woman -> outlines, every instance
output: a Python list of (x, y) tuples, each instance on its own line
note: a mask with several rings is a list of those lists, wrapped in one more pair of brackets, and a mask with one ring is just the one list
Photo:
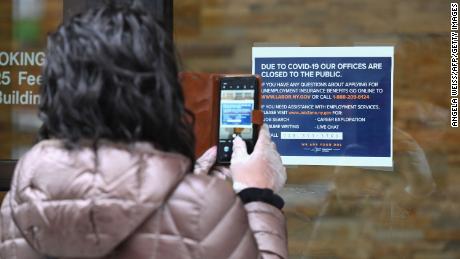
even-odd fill
[[(217, 149), (210, 149), (198, 162), (194, 162), (194, 138), (190, 116), (184, 105), (184, 100), (178, 79), (172, 44), (161, 25), (145, 12), (136, 8), (109, 6), (78, 15), (62, 26), (49, 38), (41, 97), (40, 116), (44, 123), (40, 134), (42, 140), (29, 151), (18, 163), (10, 191), (2, 204), (0, 231), (0, 258), (169, 258), (287, 258), (285, 220), (281, 210), (283, 200), (272, 192), (281, 188), (286, 179), (285, 170), (266, 127), (262, 129), (254, 152), (248, 156), (243, 140), (236, 138), (230, 170), (238, 196), (227, 182), (212, 176)], [(193, 170), (210, 174), (194, 174)]]

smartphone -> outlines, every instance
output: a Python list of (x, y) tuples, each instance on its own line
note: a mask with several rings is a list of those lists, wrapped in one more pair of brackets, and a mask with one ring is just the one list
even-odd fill
[(248, 154), (252, 152), (257, 139), (258, 133), (252, 121), (252, 113), (254, 109), (258, 109), (259, 105), (259, 94), (260, 88), (258, 79), (254, 76), (231, 76), (221, 78), (219, 84), (219, 112), (218, 139), (217, 164), (225, 165), (230, 163), (232, 152), (233, 140), (236, 136), (240, 136), (246, 143)]

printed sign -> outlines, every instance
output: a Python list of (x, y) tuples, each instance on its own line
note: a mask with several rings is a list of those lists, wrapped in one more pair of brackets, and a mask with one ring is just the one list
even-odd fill
[(253, 73), (258, 74), (263, 78), (262, 97), (262, 108), (273, 139), (286, 165), (322, 165), (388, 167), (392, 167), (392, 126), (393, 66), (394, 47), (254, 47), (253, 52)]

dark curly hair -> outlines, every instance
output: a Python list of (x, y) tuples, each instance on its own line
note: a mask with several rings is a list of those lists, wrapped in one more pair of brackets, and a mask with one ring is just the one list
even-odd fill
[(47, 57), (43, 72), (44, 81), (41, 91), (41, 103), (39, 109), (39, 116), (44, 123), (40, 131), (40, 139), (56, 138), (64, 140), (68, 148), (77, 148), (82, 140), (92, 140), (94, 145), (101, 139), (129, 143), (137, 141), (146, 141), (152, 143), (157, 149), (181, 153), (194, 161), (194, 150), (195, 140), (193, 132), (193, 115), (184, 107), (184, 98), (178, 76), (178, 72), (172, 40), (160, 22), (151, 14), (133, 6), (109, 4), (101, 8), (93, 9), (75, 16), (49, 36), (47, 47)]

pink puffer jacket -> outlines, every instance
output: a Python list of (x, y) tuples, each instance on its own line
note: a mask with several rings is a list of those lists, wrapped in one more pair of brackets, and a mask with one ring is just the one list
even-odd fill
[(215, 177), (186, 173), (190, 160), (178, 154), (162, 152), (145, 143), (138, 143), (131, 146), (103, 142), (95, 153), (92, 148), (83, 148), (76, 151), (69, 151), (62, 147), (62, 142), (55, 140), (48, 140), (37, 144), (18, 162), (11, 188), (1, 207), (0, 236), (0, 258), (12, 259), (61, 258), (121, 258), (132, 259), (155, 258), (167, 259), (182, 258), (287, 258), (285, 220), (281, 211), (271, 205), (260, 202), (253, 202), (243, 205), (228, 183)]

